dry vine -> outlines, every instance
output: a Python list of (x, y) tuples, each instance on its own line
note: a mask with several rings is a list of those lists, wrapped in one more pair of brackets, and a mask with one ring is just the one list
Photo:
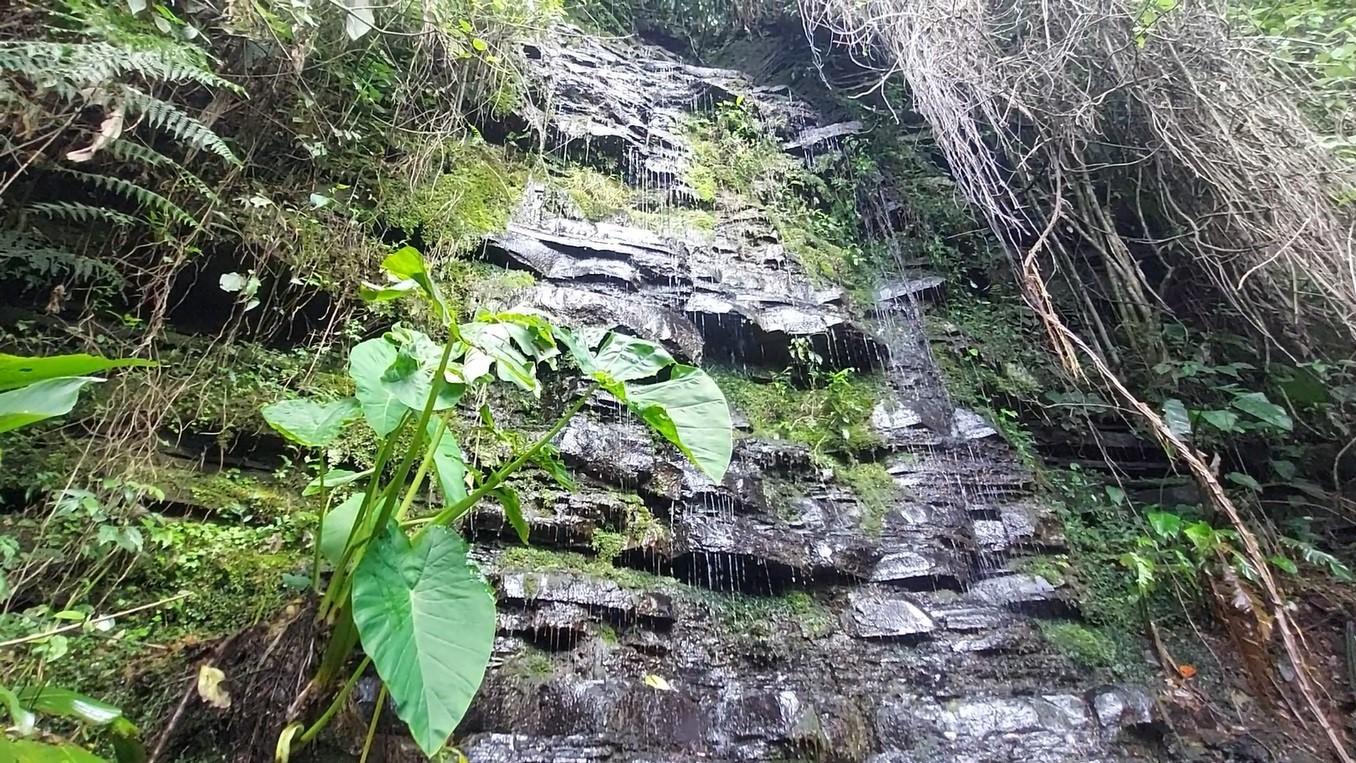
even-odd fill
[[(927, 119), (962, 191), (1004, 242), (1030, 307), (1043, 319), (1058, 358), (1078, 375), (1084, 365), (1145, 421), (1172, 454), (1187, 465), (1217, 509), (1231, 521), (1255, 570), (1269, 611), (1256, 613), (1261, 634), (1273, 627), (1297, 672), (1300, 694), (1341, 760), (1352, 761), (1341, 734), (1330, 722), (1308, 669), (1284, 594), (1269, 571), (1262, 547), (1204, 459), (1121, 381), (1116, 371), (1128, 357), (1151, 360), (1159, 353), (1157, 321), (1172, 309), (1189, 311), (1204, 325), (1216, 324), (1225, 305), (1285, 352), (1302, 355), (1333, 342), (1349, 345), (1356, 334), (1356, 227), (1340, 200), (1356, 186), (1351, 168), (1324, 146), (1297, 106), (1296, 86), (1268, 65), (1264, 45), (1233, 34), (1222, 3), (1146, 3), (1135, 0), (947, 0), (801, 0), (808, 35), (824, 29), (862, 65), (877, 72), (873, 90), (898, 77), (908, 85), (912, 108)], [(1049, 289), (1056, 278), (1063, 280), (1077, 305), (1073, 317), (1082, 334), (1070, 329)]]

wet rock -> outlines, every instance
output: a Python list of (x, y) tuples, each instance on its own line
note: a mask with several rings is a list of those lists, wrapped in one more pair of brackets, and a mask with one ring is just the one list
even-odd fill
[(868, 578), (873, 582), (885, 583), (911, 590), (934, 590), (938, 588), (951, 588), (959, 586), (959, 571), (957, 563), (945, 551), (937, 550), (926, 553), (904, 550), (887, 552), (879, 559)]
[(632, 618), (641, 617), (652, 620), (671, 621), (673, 617), (672, 597), (662, 592), (628, 590), (615, 582), (578, 573), (503, 571), (498, 578), (499, 598), (533, 605), (540, 602), (575, 604), (594, 610), (605, 610), (617, 616)]
[(850, 608), (847, 615), (850, 630), (860, 638), (881, 639), (914, 639), (924, 637), (936, 630), (935, 622), (924, 610), (908, 599), (897, 595), (892, 595), (855, 592), (849, 595)]
[(864, 131), (864, 125), (858, 121), (848, 121), (808, 129), (801, 132), (794, 139), (783, 144), (783, 149), (792, 153), (814, 151), (822, 144), (833, 142), (843, 137), (860, 133)]
[(980, 581), (974, 584), (968, 593), (969, 598), (989, 605), (1005, 607), (1016, 612), (1035, 615), (1051, 616), (1072, 613), (1071, 603), (1059, 596), (1054, 585), (1043, 577), (1031, 574), (1009, 574)]
[(1148, 692), (1141, 688), (1130, 686), (1106, 686), (1089, 692), (1088, 701), (1091, 705), (1098, 723), (1105, 733), (1115, 736), (1123, 729), (1152, 726), (1156, 721), (1155, 702)]
[(764, 755), (780, 743), (801, 744), (816, 744), (822, 736), (821, 722), (815, 709), (793, 690), (759, 689), (736, 686), (723, 691), (712, 713), (711, 738), (717, 749), (729, 754), (733, 752), (741, 759), (768, 759), (764, 757), (751, 758), (749, 754)]
[(496, 733), (475, 734), (460, 743), (458, 748), (470, 763), (580, 763), (610, 760), (617, 749), (605, 740), (582, 736), (556, 737), (537, 737), (518, 734)]
[(888, 283), (875, 290), (877, 309), (896, 307), (901, 304), (915, 304), (921, 302), (934, 302), (939, 300), (946, 280), (939, 276), (924, 276), (922, 277)]
[(526, 635), (539, 644), (545, 643), (557, 648), (573, 646), (574, 642), (588, 633), (592, 618), (588, 610), (581, 606), (565, 603), (550, 603), (544, 606), (521, 611), (501, 610), (498, 614), (498, 632)]

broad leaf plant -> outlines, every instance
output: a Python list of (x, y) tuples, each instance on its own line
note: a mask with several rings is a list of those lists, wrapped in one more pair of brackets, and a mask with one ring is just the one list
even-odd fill
[[(277, 744), (280, 761), (314, 739), (343, 704), (357, 680), (371, 665), (421, 751), (432, 757), (444, 748), (482, 683), (495, 633), (495, 601), (457, 529), (458, 522), (487, 497), (496, 500), (523, 543), (528, 542), (528, 526), (509, 478), (525, 466), (540, 465), (568, 486), (569, 480), (551, 443), (592, 398), (601, 394), (619, 401), (717, 483), (729, 465), (732, 448), (730, 413), (722, 391), (702, 369), (679, 363), (655, 343), (607, 330), (569, 330), (532, 311), (482, 312), (469, 322), (459, 324), (418, 251), (406, 246), (383, 260), (387, 283), (364, 285), (360, 293), (367, 302), (422, 299), (446, 334), (436, 339), (402, 324), (351, 349), (348, 367), (356, 392), (341, 400), (291, 399), (263, 407), (268, 423), (294, 445), (321, 450), (321, 474), (306, 491), (324, 495), (312, 565), (319, 600), (317, 616), (333, 629), (318, 671), (294, 706), (299, 714), (311, 693), (331, 691), (348, 667), (356, 645), (365, 653), (327, 707), (309, 726), (296, 722), (284, 729)], [(541, 368), (567, 374), (575, 391), (560, 416), (535, 440), (494, 471), (483, 474), (468, 464), (447, 419), (477, 385), (508, 384), (536, 397), (542, 393)], [(328, 470), (323, 453), (349, 426), (369, 426), (380, 442), (370, 471)], [(410, 510), (428, 482), (439, 496), (434, 509), (413, 517)], [(331, 507), (334, 488), (344, 483), (355, 489), (351, 497)], [(481, 409), (481, 419), (493, 424), (488, 409)]]

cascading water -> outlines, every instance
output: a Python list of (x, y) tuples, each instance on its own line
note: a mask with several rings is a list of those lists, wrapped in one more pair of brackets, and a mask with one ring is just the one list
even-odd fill
[(1017, 501), (1025, 480), (994, 430), (952, 404), (931, 354), (919, 299), (924, 281), (912, 280), (884, 187), (859, 181), (865, 236), (881, 243), (890, 260), (875, 304), (850, 308), (841, 292), (821, 288), (789, 257), (756, 206), (718, 199), (714, 232), (693, 236), (681, 226), (679, 208), (695, 202), (678, 171), (692, 161), (682, 121), (740, 95), (797, 134), (778, 137), (812, 167), (830, 166), (854, 126), (820, 125), (808, 105), (782, 95), (769, 99), (736, 72), (689, 67), (658, 48), (591, 37), (576, 30), (541, 51), (537, 80), (554, 107), (541, 121), (542, 141), (602, 169), (617, 166), (635, 191), (639, 211), (661, 216), (660, 235), (619, 218), (601, 226), (548, 209), (532, 192), (507, 232), (488, 243), (489, 257), (540, 277), (520, 298), (570, 324), (615, 326), (662, 342), (683, 361), (721, 361), (748, 375), (781, 371), (799, 338), (820, 348), (827, 368), (875, 369), (888, 391), (871, 416), (882, 445), (851, 457), (880, 460), (900, 489), (873, 531), (866, 526), (864, 504), (801, 444), (742, 438), (725, 484), (713, 485), (648, 439), (642, 428), (613, 406), (599, 405), (569, 426), (556, 444), (576, 469), (589, 477), (548, 519), (598, 535), (604, 525), (625, 533), (635, 516), (616, 516), (616, 491), (636, 494), (664, 530), (658, 538), (633, 536), (611, 563), (571, 556), (546, 569), (526, 569), (498, 548), (480, 551), (499, 586), (503, 618), (494, 667), (463, 728), (461, 748), (472, 761), (588, 761), (799, 760), (906, 762), (1154, 760), (1159, 752), (1134, 732), (1154, 726), (1150, 696), (1134, 687), (1097, 685), (1038, 638), (1031, 614), (1070, 613), (1051, 582), (1012, 570), (1009, 547), (1058, 544), (1041, 536), (1028, 502)]

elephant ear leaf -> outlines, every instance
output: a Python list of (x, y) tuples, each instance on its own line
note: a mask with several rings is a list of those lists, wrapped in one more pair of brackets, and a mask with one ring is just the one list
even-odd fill
[(674, 445), (704, 473), (714, 481), (721, 482), (729, 465), (733, 448), (731, 415), (723, 393), (711, 377), (699, 368), (675, 363), (667, 380), (649, 384), (625, 383), (624, 388), (627, 403), (649, 426)]
[(370, 546), (355, 572), (352, 595), (353, 618), (363, 645), (396, 705), (396, 710), (421, 750), (431, 758), (443, 747), (468, 708), (481, 683), (489, 659), (495, 631), (495, 604), (489, 588), (467, 558), (467, 545), (453, 530), (437, 526), (428, 528), (412, 542), (393, 526)]
[(279, 401), (265, 406), (260, 410), (267, 423), (291, 442), (306, 447), (323, 447), (334, 441), (344, 429), (360, 415), (361, 408), (357, 399), (349, 398), (326, 402), (303, 398)]
[(80, 390), (87, 384), (101, 381), (101, 379), (88, 377), (62, 377), (42, 380), (17, 389), (0, 392), (0, 432), (5, 432), (68, 413), (74, 408), (78, 400)]

